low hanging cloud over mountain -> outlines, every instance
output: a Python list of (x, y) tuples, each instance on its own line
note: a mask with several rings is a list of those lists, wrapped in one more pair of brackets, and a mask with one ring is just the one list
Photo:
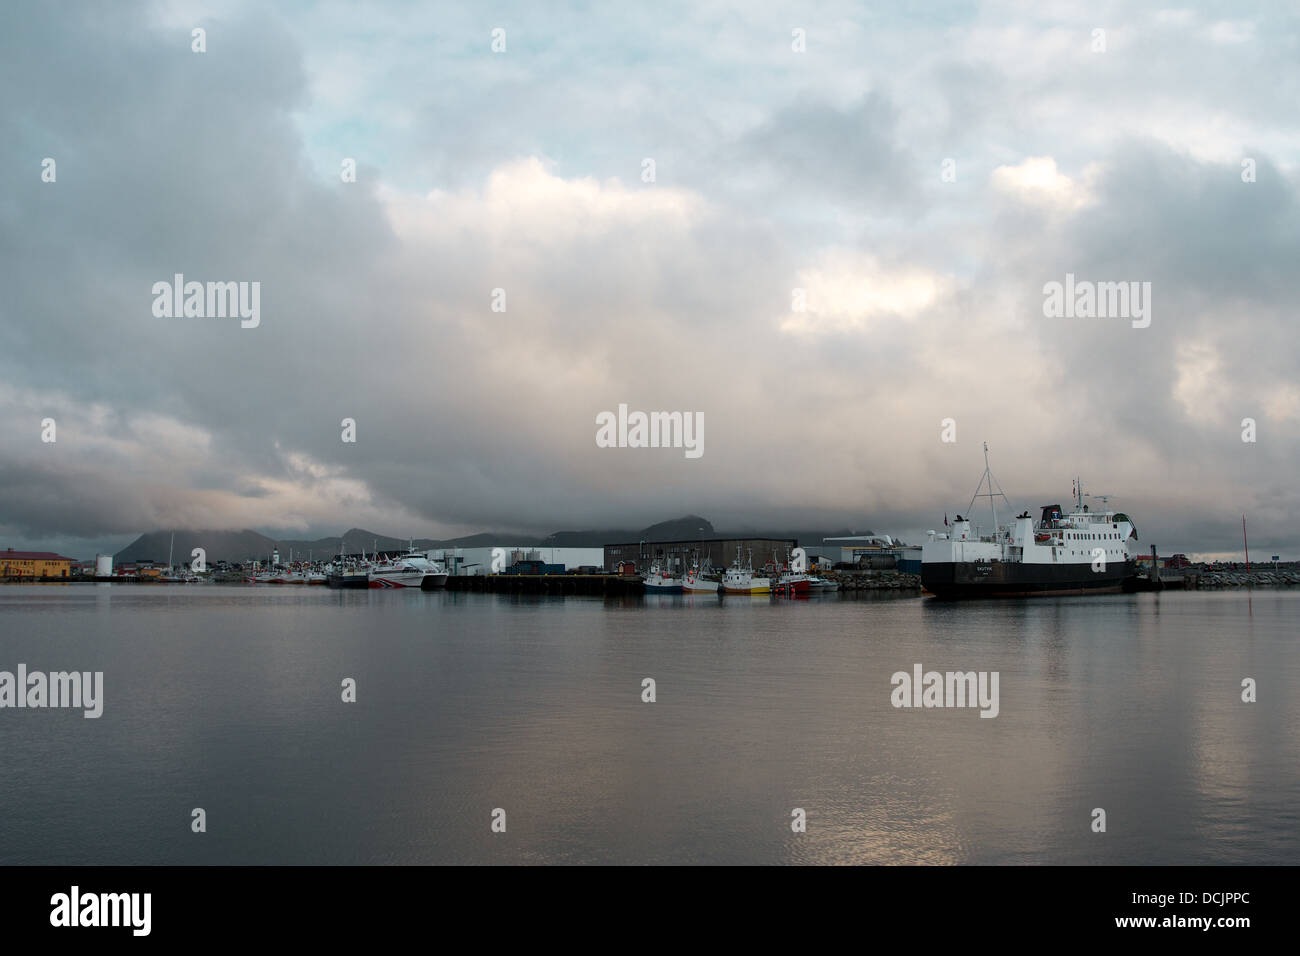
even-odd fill
[[(802, 12), (752, 4), (628, 11), (526, 5), (444, 11), (325, 4), (289, 15), (253, 4), (6, 4), (0, 22), (0, 541), (92, 553), (156, 528), (260, 529), (279, 538), (318, 538), (354, 526), (436, 539), (481, 531), (640, 527), (690, 510), (721, 527), (871, 527), (912, 539), (968, 503), (989, 441), (995, 471), (1017, 509), (1067, 497), (1073, 475), (1129, 512), (1162, 550), (1232, 551), (1247, 512), (1260, 547), (1290, 554), (1300, 506), (1293, 478), (1300, 413), (1294, 305), (1300, 298), (1295, 45), (1300, 17), (1267, 3), (1235, 7), (1228, 19), (1203, 6), (985, 4), (932, 21), (840, 3)], [(596, 415), (619, 408), (704, 413), (705, 451), (596, 446)], [(260, 325), (225, 317), (156, 318), (151, 287), (180, 273), (186, 281), (260, 283)], [(1044, 315), (1044, 286), (1067, 279), (1151, 284), (1151, 322)], [(955, 420), (957, 442), (941, 442), (942, 420)]]

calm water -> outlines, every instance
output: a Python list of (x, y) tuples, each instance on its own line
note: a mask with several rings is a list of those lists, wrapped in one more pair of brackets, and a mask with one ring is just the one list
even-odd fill
[[(1190, 593), (947, 605), (916, 599), (819, 598), (795, 603), (746, 598), (534, 599), (410, 591), (336, 592), (315, 588), (91, 585), (0, 587), (0, 670), (103, 670), (105, 707), (98, 721), (74, 711), (0, 709), (0, 864), (239, 863), (1300, 863), (1300, 656), (1295, 635), (1300, 592)], [(973, 709), (894, 709), (890, 677), (919, 663), (930, 670), (999, 671), (999, 717), (982, 720)], [(1258, 703), (1240, 702), (1243, 677), (1258, 680)], [(190, 832), (193, 807), (207, 810), (207, 833)], [(1093, 807), (1107, 810), (1107, 833), (1090, 832)], [(506, 833), (490, 832), (493, 808), (506, 810)], [(345, 677), (357, 680), (357, 703), (340, 700)], [(795, 807), (806, 810), (807, 833), (790, 831)], [(656, 702), (641, 702), (645, 677), (656, 681)]]

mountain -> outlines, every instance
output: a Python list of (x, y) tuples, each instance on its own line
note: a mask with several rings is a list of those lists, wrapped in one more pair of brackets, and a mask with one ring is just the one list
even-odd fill
[(242, 561), (248, 558), (267, 558), (277, 545), (273, 539), (252, 530), (234, 531), (198, 531), (177, 529), (174, 533), (175, 540), (172, 546), (172, 531), (157, 531), (144, 534), (114, 555), (114, 564), (145, 561), (166, 562), (171, 550), (173, 565), (190, 564), (194, 548), (203, 548), (209, 563), (221, 560)]
[(537, 547), (599, 547), (612, 543), (623, 543), (644, 541), (651, 542), (709, 539), (717, 536), (712, 525), (708, 520), (696, 515), (689, 515), (681, 518), (662, 522), (640, 530), (601, 530), (556, 532), (537, 542)]
[[(538, 540), (519, 534), (486, 532), (449, 539), (406, 539), (351, 527), (344, 535), (310, 539), (276, 539), (255, 531), (203, 531), (175, 530), (173, 564), (190, 563), (193, 548), (204, 547), (208, 562), (266, 560), (277, 549), (283, 560), (310, 556), (318, 561), (339, 553), (341, 539), (350, 555), (363, 551), (402, 552), (411, 544), (418, 550), (504, 546), (549, 547), (599, 547), (611, 543), (707, 540), (723, 537), (793, 538), (804, 544), (819, 543), (823, 537), (851, 534), (847, 529), (835, 531), (778, 531), (750, 528), (717, 532), (708, 520), (698, 515), (688, 515), (635, 530), (617, 529), (556, 532)], [(173, 532), (167, 530), (145, 533), (113, 557), (117, 564), (147, 560), (166, 562)]]

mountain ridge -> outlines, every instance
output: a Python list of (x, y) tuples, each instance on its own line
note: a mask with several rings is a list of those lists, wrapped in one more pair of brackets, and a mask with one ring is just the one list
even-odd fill
[(701, 540), (738, 537), (793, 538), (804, 544), (820, 542), (821, 538), (853, 533), (846, 529), (827, 531), (774, 531), (749, 528), (719, 533), (706, 518), (692, 514), (659, 522), (642, 529), (596, 529), (556, 532), (541, 538), (510, 533), (484, 532), (448, 539), (402, 538), (353, 527), (339, 535), (312, 539), (275, 538), (252, 529), (234, 531), (167, 529), (144, 533), (114, 555), (114, 563), (165, 562), (171, 550), (173, 564), (190, 564), (195, 548), (202, 548), (209, 563), (221, 561), (238, 562), (267, 559), (277, 549), (282, 559), (308, 557), (319, 560), (339, 553), (341, 541), (349, 553), (405, 551), (409, 545), (418, 550), (504, 546), (539, 547), (598, 547), (613, 543)]

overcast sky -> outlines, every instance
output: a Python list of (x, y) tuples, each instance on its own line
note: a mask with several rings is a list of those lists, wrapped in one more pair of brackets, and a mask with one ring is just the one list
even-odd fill
[[(0, 544), (90, 556), (160, 527), (246, 528), (305, 538), (359, 526), (399, 536), (640, 526), (693, 511), (720, 527), (863, 526), (912, 538), (966, 507), (983, 467), (982, 441), (1015, 510), (1068, 499), (1073, 475), (1134, 517), (1145, 543), (1198, 554), (1239, 551), (1241, 514), (1250, 516), (1253, 555), (1297, 557), (1300, 249), (1300, 14), (1288, 4), (997, 3), (639, 4), (281, 4), (2, 4), (0, 12)], [(152, 286), (178, 273), (188, 280), (260, 282), (260, 326), (244, 329), (237, 318), (156, 318)], [(704, 451), (597, 447), (596, 415), (619, 407), (704, 414)], [(1044, 316), (1044, 285), (1076, 280), (1151, 282), (1150, 320)], [(341, 441), (343, 418), (356, 420), (356, 443)], [(41, 441), (44, 418), (56, 420), (56, 442)]]

